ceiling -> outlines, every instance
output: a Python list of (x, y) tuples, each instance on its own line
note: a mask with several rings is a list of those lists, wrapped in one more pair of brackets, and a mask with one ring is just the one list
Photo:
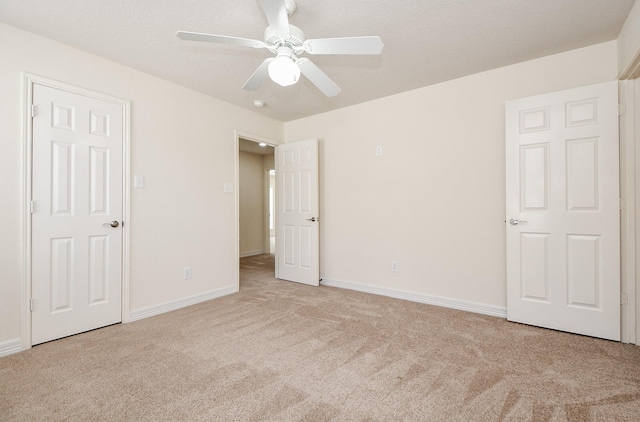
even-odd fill
[(239, 138), (239, 150), (250, 153), (261, 155), (274, 155), (274, 150), (273, 146), (269, 145), (262, 147), (256, 142), (242, 138)]
[[(289, 21), (303, 30), (307, 38), (380, 35), (385, 45), (381, 56), (307, 56), (343, 89), (337, 97), (327, 98), (305, 78), (291, 87), (282, 87), (268, 80), (256, 92), (244, 91), (241, 87), (261, 62), (271, 54), (266, 50), (179, 40), (175, 35), (178, 30), (210, 33), (262, 40), (267, 23), (259, 0), (0, 0), (0, 21), (81, 49), (281, 121), (288, 121), (379, 98), (490, 69), (615, 39), (635, 0), (434, 0), (297, 0), (297, 10)], [(254, 108), (254, 99), (264, 100), (265, 107)]]

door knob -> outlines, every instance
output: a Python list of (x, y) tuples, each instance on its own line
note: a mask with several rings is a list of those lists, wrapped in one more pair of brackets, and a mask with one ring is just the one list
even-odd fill
[(119, 226), (119, 222), (115, 220), (112, 221), (108, 223), (103, 223), (103, 226), (110, 225), (108, 226), (114, 227), (114, 228)]
[(519, 220), (515, 218), (511, 218), (509, 221), (510, 224), (513, 225), (517, 225), (521, 223), (528, 223), (528, 221), (523, 220)]
[(305, 220), (307, 221), (316, 222), (317, 220), (317, 218), (316, 217), (312, 217)]

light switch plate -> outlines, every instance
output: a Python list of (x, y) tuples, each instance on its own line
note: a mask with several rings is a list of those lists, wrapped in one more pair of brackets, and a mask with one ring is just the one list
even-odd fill
[(224, 183), (224, 193), (232, 193), (234, 192), (234, 188), (233, 183)]
[(144, 176), (142, 175), (134, 175), (134, 188), (144, 188)]

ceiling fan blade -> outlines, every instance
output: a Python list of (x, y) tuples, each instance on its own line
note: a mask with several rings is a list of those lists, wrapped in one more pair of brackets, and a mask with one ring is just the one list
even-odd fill
[(341, 54), (370, 55), (381, 54), (383, 46), (382, 40), (377, 36), (365, 36), (361, 37), (353, 37), (333, 38), (313, 39), (305, 40), (304, 45), (305, 51), (311, 54)]
[(302, 58), (297, 60), (296, 64), (300, 67), (301, 73), (305, 75), (314, 85), (328, 97), (333, 97), (340, 93), (341, 90), (339, 86), (334, 82), (319, 68), (309, 60), (305, 58)]
[(288, 34), (290, 33), (288, 17), (285, 4), (285, 0), (262, 0), (263, 8), (269, 25), (274, 32), (282, 34)]
[(269, 76), (268, 71), (268, 66), (270, 62), (274, 60), (274, 58), (268, 58), (262, 62), (262, 63), (254, 72), (244, 85), (242, 88), (246, 90), (253, 91), (257, 90), (261, 85)]
[(250, 39), (234, 37), (192, 32), (178, 31), (175, 35), (182, 40), (197, 41), (224, 44), (236, 45), (257, 48), (264, 48), (266, 44), (262, 41)]

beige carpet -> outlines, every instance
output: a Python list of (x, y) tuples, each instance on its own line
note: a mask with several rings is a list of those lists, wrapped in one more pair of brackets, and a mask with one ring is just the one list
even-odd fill
[(275, 280), (269, 255), (243, 259), (241, 293), (129, 324), (117, 325), (34, 347), (29, 351), (0, 359), (0, 421), (9, 421), (367, 421), (640, 421), (640, 347), (509, 323), (501, 319), (339, 289), (322, 287), (317, 288)]

